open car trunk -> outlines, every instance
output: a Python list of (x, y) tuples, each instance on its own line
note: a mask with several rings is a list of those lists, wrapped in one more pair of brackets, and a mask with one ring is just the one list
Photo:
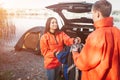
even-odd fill
[(91, 10), (92, 6), (92, 3), (80, 2), (68, 2), (70, 3), (66, 2), (68, 3), (60, 3), (52, 5), (45, 7), (52, 10), (60, 15), (64, 22), (64, 24), (62, 28), (61, 29), (67, 34), (71, 37), (75, 37), (79, 36), (81, 39), (83, 44), (84, 42), (85, 44), (85, 40), (90, 33), (94, 30), (93, 24), (93, 20), (91, 19), (89, 15), (90, 15)]

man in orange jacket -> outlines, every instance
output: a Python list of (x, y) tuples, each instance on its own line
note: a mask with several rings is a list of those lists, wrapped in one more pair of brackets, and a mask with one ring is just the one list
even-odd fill
[(96, 29), (87, 37), (86, 42), (81, 52), (79, 54), (77, 51), (78, 48), (74, 45), (74, 47), (72, 49), (73, 57), (75, 65), (82, 71), (82, 79), (80, 80), (120, 80), (120, 30), (113, 26), (113, 19), (110, 15), (112, 8), (112, 7), (111, 3), (105, 0), (98, 0), (100, 1), (96, 1), (95, 4), (93, 4), (92, 10), (94, 25)]

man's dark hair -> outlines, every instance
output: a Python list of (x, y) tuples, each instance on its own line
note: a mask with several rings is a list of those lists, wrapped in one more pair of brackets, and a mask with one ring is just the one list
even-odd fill
[(96, 1), (93, 5), (93, 10), (98, 11), (100, 11), (103, 17), (109, 17), (111, 13), (112, 7), (111, 3), (106, 0), (98, 0), (100, 1)]

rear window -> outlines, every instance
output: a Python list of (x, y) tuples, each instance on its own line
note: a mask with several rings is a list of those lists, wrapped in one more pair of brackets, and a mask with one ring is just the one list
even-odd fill
[[(91, 20), (92, 16), (91, 12), (80, 13), (76, 13), (65, 10), (62, 10), (62, 12), (66, 19), (79, 19), (84, 17), (89, 18), (90, 18)], [(69, 14), (69, 15), (68, 16), (68, 14)]]

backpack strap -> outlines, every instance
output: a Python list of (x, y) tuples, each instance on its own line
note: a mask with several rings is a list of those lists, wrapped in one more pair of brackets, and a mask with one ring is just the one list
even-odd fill
[(69, 73), (69, 71), (75, 67), (75, 64), (72, 64), (72, 65), (68, 67), (67, 73)]

